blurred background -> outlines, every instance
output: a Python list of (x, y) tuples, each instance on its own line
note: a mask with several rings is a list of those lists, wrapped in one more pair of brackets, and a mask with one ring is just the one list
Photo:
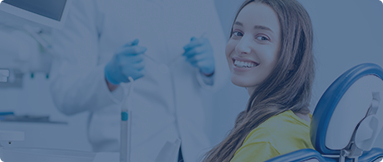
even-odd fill
[[(11, 144), (15, 146), (20, 146), (67, 149), (76, 150), (91, 150), (86, 133), (86, 128), (88, 113), (83, 113), (68, 117), (60, 113), (53, 104), (49, 91), (49, 76), (51, 60), (54, 54), (46, 50), (50, 42), (50, 28), (36, 24), (4, 12), (0, 10), (0, 70), (9, 70), (8, 82), (0, 84), (0, 113), (12, 112), (21, 116), (23, 120), (32, 120), (41, 122), (0, 121), (0, 130), (20, 130), (26, 133), (25, 141), (16, 141)], [(342, 0), (338, 1), (328, 0), (315, 1), (311, 0), (300, 1), (310, 14), (314, 28), (314, 52), (316, 59), (316, 76), (313, 89), (313, 96), (310, 109), (313, 113), (316, 104), (328, 86), (341, 74), (352, 67), (361, 63), (371, 62), (383, 66), (383, 4), (378, 0), (370, 0), (356, 1)], [(228, 80), (226, 86), (212, 96), (206, 98), (206, 100), (213, 100), (213, 104), (205, 104), (213, 107), (209, 113), (209, 136), (215, 145), (224, 138), (233, 126), (237, 114), (245, 108), (249, 97), (246, 90), (235, 86)], [(228, 38), (232, 22), (239, 6), (244, 0), (215, 0), (216, 7), (227, 39)], [(383, 133), (381, 132), (375, 146), (383, 147)], [(19, 24), (29, 24), (27, 28)], [(1, 144), (6, 146), (6, 142)]]

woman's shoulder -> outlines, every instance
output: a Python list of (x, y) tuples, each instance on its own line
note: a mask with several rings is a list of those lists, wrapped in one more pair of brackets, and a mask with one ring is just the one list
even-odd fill
[(298, 126), (309, 127), (309, 123), (306, 121), (302, 119), (301, 119), (297, 116), (290, 110), (284, 112), (272, 117), (268, 119), (257, 127), (258, 128), (263, 130), (265, 129), (269, 131), (276, 131), (281, 129), (277, 129), (277, 128), (281, 128), (283, 126), (293, 126), (297, 125)]
[(269, 142), (276, 150), (281, 153), (285, 153), (299, 149), (306, 148), (312, 148), (309, 132), (310, 128), (307, 124), (303, 123), (302, 119), (297, 119), (298, 117), (294, 115), (293, 111), (288, 111), (272, 117), (267, 120), (260, 125), (256, 128), (252, 130), (246, 138), (244, 143), (250, 144), (251, 143)]
[[(288, 140), (285, 138), (290, 138), (305, 137), (306, 133), (308, 135), (310, 128), (307, 122), (305, 123), (303, 119), (299, 119), (293, 112), (289, 110), (277, 115), (270, 118), (261, 124), (250, 132), (246, 139), (255, 142), (262, 142), (267, 141), (272, 142), (278, 139), (283, 139)], [(301, 132), (302, 133), (297, 133), (297, 132)]]

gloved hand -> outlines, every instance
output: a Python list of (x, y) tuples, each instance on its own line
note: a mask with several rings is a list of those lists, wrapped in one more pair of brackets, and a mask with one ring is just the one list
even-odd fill
[(209, 40), (206, 38), (198, 38), (192, 37), (190, 43), (185, 46), (184, 47), (185, 53), (182, 55), (186, 57), (186, 61), (189, 62), (195, 67), (199, 68), (200, 72), (206, 76), (210, 76), (214, 74), (215, 68), (215, 61), (213, 53), (213, 49), (211, 45)]
[(138, 46), (139, 41), (140, 40), (136, 39), (132, 42), (127, 44), (115, 52), (115, 54), (111, 60), (105, 67), (105, 77), (108, 82), (117, 85), (121, 83), (122, 82), (129, 82), (128, 76), (132, 77), (135, 80), (144, 76), (145, 71), (144, 68), (143, 56), (142, 54), (148, 49), (144, 48), (146, 47)]

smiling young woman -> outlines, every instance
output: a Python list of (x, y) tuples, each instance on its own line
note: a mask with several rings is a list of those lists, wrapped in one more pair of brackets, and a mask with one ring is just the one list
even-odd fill
[(307, 148), (313, 148), (309, 138), (309, 125), (310, 119), (308, 106), (311, 98), (311, 88), (314, 78), (314, 64), (312, 51), (313, 41), (313, 31), (310, 17), (301, 4), (295, 0), (247, 0), (243, 4), (237, 14), (232, 27), (230, 38), (226, 47), (226, 56), (231, 73), (231, 80), (233, 84), (242, 87), (246, 87), (250, 96), (246, 110), (238, 115), (235, 126), (227, 137), (207, 154), (204, 161), (215, 162), (223, 162), (232, 161), (236, 162), (249, 161), (264, 161), (273, 157), (300, 149)]

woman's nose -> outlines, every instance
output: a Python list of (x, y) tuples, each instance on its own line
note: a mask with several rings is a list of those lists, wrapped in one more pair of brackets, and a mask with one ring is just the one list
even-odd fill
[(236, 53), (239, 54), (248, 54), (252, 51), (251, 50), (249, 42), (246, 37), (242, 37), (242, 38), (238, 43), (235, 48)]

